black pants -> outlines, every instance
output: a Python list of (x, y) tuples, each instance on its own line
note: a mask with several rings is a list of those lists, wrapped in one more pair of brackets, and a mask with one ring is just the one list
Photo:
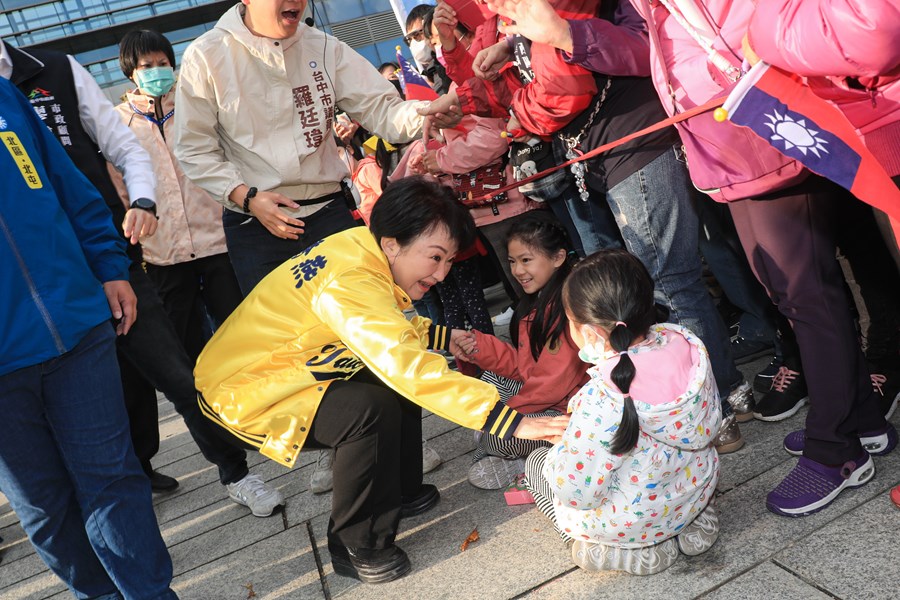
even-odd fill
[(255, 217), (225, 209), (223, 213), (223, 225), (230, 258), (242, 291), (246, 296), (267, 275), (275, 268), (312, 244), (328, 236), (353, 227), (357, 225), (346, 205), (342, 193), (337, 193), (333, 200), (311, 215), (299, 218), (304, 222), (304, 233), (296, 240), (283, 239), (272, 235)]
[[(237, 482), (249, 473), (244, 451), (231, 445), (219, 435), (214, 424), (202, 416), (197, 400), (192, 370), (193, 364), (188, 357), (165, 310), (153, 284), (139, 264), (132, 262), (129, 271), (130, 282), (138, 300), (138, 316), (128, 334), (117, 338), (118, 353), (154, 388), (164, 394), (184, 420), (189, 431), (205, 458), (218, 467), (220, 479), (223, 484)], [(132, 431), (139, 430), (141, 437), (137, 443), (145, 443), (148, 436), (154, 435), (158, 446), (158, 423), (155, 417), (156, 399), (154, 394), (152, 401), (154, 416), (151, 421), (146, 407), (132, 408), (129, 413)], [(142, 452), (136, 448), (136, 454), (141, 457)]]
[(146, 273), (155, 285), (168, 315), (192, 362), (196, 360), (208, 339), (209, 329), (205, 323), (207, 313), (213, 320), (216, 327), (222, 324), (240, 303), (243, 297), (227, 253), (223, 253), (177, 264), (162, 266), (146, 264)]
[[(325, 392), (314, 417), (304, 448), (334, 448), (332, 511), (327, 535), (348, 547), (385, 548), (393, 543), (397, 532), (402, 496), (415, 496), (422, 487), (422, 471), (421, 408), (389, 388), (366, 368), (349, 379), (333, 382)], [(236, 447), (254, 448), (233, 435), (228, 438)]]
[(402, 496), (413, 496), (419, 492), (422, 484), (421, 408), (389, 388), (368, 370), (363, 370), (349, 380), (334, 382), (326, 391), (312, 424), (306, 447), (335, 448), (332, 510), (328, 533), (349, 547), (385, 548), (393, 544), (397, 532)]
[(730, 202), (729, 206), (741, 241), (753, 271), (781, 312), (790, 322), (797, 340), (810, 398), (810, 407), (806, 421), (806, 442), (804, 456), (822, 464), (837, 465), (856, 458), (863, 452), (857, 435), (885, 427), (885, 422), (866, 367), (844, 285), (844, 278), (835, 256), (837, 229), (841, 226), (847, 199), (835, 184), (814, 176), (800, 185), (757, 199)]

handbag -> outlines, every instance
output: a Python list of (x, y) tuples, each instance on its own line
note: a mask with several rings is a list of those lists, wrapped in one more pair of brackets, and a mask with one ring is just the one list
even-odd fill
[[(518, 181), (557, 165), (566, 159), (559, 160), (554, 151), (554, 144), (550, 141), (544, 141), (537, 137), (533, 137), (526, 142), (512, 142), (510, 146), (509, 161), (513, 171), (513, 177)], [(561, 169), (541, 178), (518, 187), (519, 191), (533, 201), (543, 202), (557, 198), (565, 192), (569, 184), (567, 170)]]
[(502, 160), (476, 169), (467, 173), (452, 175), (452, 186), (456, 193), (459, 201), (469, 209), (490, 206), (497, 212), (496, 205), (508, 202), (508, 195), (504, 192), (484, 198), (485, 195), (506, 185), (506, 173)]

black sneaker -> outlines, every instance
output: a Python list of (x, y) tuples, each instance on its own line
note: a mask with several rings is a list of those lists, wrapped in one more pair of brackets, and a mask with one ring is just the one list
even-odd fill
[(774, 345), (772, 341), (750, 340), (739, 335), (731, 336), (731, 347), (735, 364), (740, 365), (747, 363), (755, 359), (771, 353), (774, 349)]
[(804, 377), (800, 372), (781, 366), (773, 379), (772, 388), (757, 403), (754, 417), (760, 420), (772, 422), (786, 419), (793, 415), (804, 405), (808, 402), (808, 392)]
[(342, 576), (357, 579), (365, 583), (383, 583), (395, 580), (405, 575), (411, 571), (411, 564), (405, 552), (395, 545), (382, 549), (353, 548), (345, 546), (336, 540), (329, 537), (328, 547), (335, 573)]
[(773, 380), (782, 365), (782, 359), (776, 356), (772, 358), (769, 364), (754, 377), (753, 387), (755, 391), (764, 394), (768, 393), (771, 389)]
[(880, 404), (885, 415), (886, 420), (890, 419), (894, 412), (900, 399), (900, 372), (894, 370), (886, 369), (880, 370), (876, 367), (870, 366), (870, 375), (874, 391), (877, 393), (880, 399)]

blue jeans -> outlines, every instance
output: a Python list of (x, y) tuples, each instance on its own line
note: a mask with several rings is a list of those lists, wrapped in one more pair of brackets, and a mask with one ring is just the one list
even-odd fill
[(602, 249), (623, 248), (623, 241), (616, 221), (605, 194), (599, 194), (595, 191), (589, 190), (590, 196), (587, 201), (582, 200), (573, 186), (565, 199), (565, 203), (572, 221), (580, 236), (583, 250), (583, 256), (588, 256)]
[(174, 572), (154, 514), (149, 483), (132, 449), (115, 352), (114, 333), (107, 322), (92, 329), (76, 347), (62, 356), (0, 376), (0, 413), (4, 418), (4, 430), (0, 438), (0, 485), (40, 557), (69, 587), (76, 598), (130, 599), (165, 599), (178, 598), (169, 586)]
[(731, 407), (723, 400), (743, 379), (733, 360), (728, 331), (702, 279), (700, 255), (698, 250), (699, 230), (698, 219), (691, 195), (691, 186), (686, 167), (673, 147), (608, 191), (607, 198), (628, 251), (637, 256), (648, 270), (655, 283), (656, 301), (670, 308), (672, 321), (687, 327), (703, 341), (707, 349), (725, 413), (730, 415)]

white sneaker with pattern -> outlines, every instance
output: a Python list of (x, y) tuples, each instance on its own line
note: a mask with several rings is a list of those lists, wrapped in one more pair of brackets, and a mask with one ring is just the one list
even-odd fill
[(230, 498), (237, 503), (248, 507), (256, 517), (269, 517), (277, 507), (285, 505), (285, 500), (282, 494), (278, 489), (264, 481), (257, 475), (249, 474), (239, 481), (226, 485)]

